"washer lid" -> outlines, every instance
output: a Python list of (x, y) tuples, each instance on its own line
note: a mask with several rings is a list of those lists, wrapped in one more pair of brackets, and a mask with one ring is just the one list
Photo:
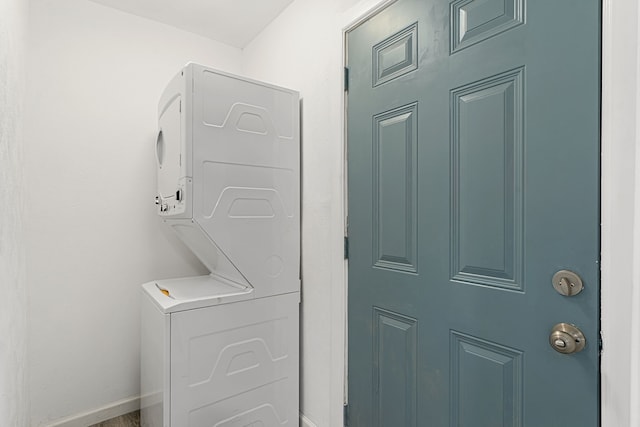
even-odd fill
[(240, 288), (234, 283), (212, 274), (207, 276), (201, 276), (153, 281), (142, 285), (143, 290), (163, 313), (170, 313), (229, 303), (253, 298), (253, 288)]

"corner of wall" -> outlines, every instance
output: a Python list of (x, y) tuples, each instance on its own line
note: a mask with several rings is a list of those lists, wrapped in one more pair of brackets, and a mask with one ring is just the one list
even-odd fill
[[(635, 167), (635, 187), (634, 248), (633, 258), (636, 262), (634, 263), (633, 282), (633, 291), (631, 300), (632, 308), (632, 314), (631, 337), (640, 337), (640, 263), (637, 262), (640, 258), (640, 147), (640, 113), (640, 32), (638, 30), (636, 46), (637, 61), (636, 70), (636, 97), (635, 144), (636, 148)], [(636, 339), (631, 339), (632, 344), (631, 353), (631, 359), (632, 363), (630, 376), (631, 380), (630, 402), (640, 402), (640, 340)], [(630, 425), (636, 426), (640, 425), (640, 406), (631, 404)], [(635, 29), (640, 25), (640, 7), (638, 7)]]
[(637, 126), (640, 83), (638, 41), (639, 10), (636, 0), (603, 0), (602, 55), (602, 240), (601, 293), (603, 348), (601, 363), (602, 411), (602, 425), (606, 427), (638, 425), (638, 411), (636, 403), (640, 392), (638, 388), (638, 343), (629, 337), (638, 336), (640, 304), (637, 258), (640, 253), (640, 237), (638, 229), (640, 225), (640, 185), (639, 181), (640, 167)]
[(22, 173), (24, 81), (24, 59), (25, 49), (27, 4), (26, 0), (9, 0), (0, 3), (0, 295), (0, 335), (2, 342), (0, 349), (0, 426), (26, 426), (29, 414), (27, 348), (27, 297), (25, 289), (25, 264), (22, 221), (24, 209), (23, 194), (24, 187)]

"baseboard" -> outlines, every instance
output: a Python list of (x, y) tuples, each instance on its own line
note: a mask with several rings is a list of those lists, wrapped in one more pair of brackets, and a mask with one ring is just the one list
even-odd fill
[(140, 397), (133, 397), (116, 402), (94, 410), (79, 414), (56, 421), (52, 424), (48, 424), (47, 427), (85, 427), (117, 417), (139, 409), (140, 407)]
[[(97, 409), (62, 419), (46, 426), (47, 427), (85, 427), (111, 419), (140, 409), (140, 397), (125, 399)], [(304, 414), (300, 413), (300, 427), (317, 427), (315, 423), (308, 419)]]
[(315, 423), (314, 423), (305, 416), (304, 414), (300, 413), (300, 427), (317, 427)]

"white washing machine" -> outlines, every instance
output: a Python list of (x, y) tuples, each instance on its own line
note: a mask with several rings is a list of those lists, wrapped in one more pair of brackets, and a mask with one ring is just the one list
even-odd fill
[(299, 366), (300, 238), (299, 97), (297, 92), (228, 74), (190, 62), (169, 84), (159, 102), (159, 132), (156, 148), (158, 181), (157, 212), (211, 272), (208, 276), (153, 281), (143, 285), (141, 357), (142, 425), (148, 427), (229, 427), (298, 425)]

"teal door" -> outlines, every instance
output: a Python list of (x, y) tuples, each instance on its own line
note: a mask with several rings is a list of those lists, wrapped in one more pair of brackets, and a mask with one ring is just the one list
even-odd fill
[[(349, 427), (595, 427), (599, 425), (599, 160), (600, 0), (399, 0), (347, 32), (348, 95), (347, 100), (349, 277), (348, 284), (348, 379)], [(581, 278), (585, 288), (575, 296), (563, 296), (551, 285), (555, 272), (569, 269)], [(549, 342), (553, 326), (564, 322), (580, 328), (585, 340), (561, 334)], [(579, 290), (577, 280), (569, 278), (558, 285), (559, 290)], [(586, 341), (583, 351), (565, 355), (554, 348), (567, 350)]]

